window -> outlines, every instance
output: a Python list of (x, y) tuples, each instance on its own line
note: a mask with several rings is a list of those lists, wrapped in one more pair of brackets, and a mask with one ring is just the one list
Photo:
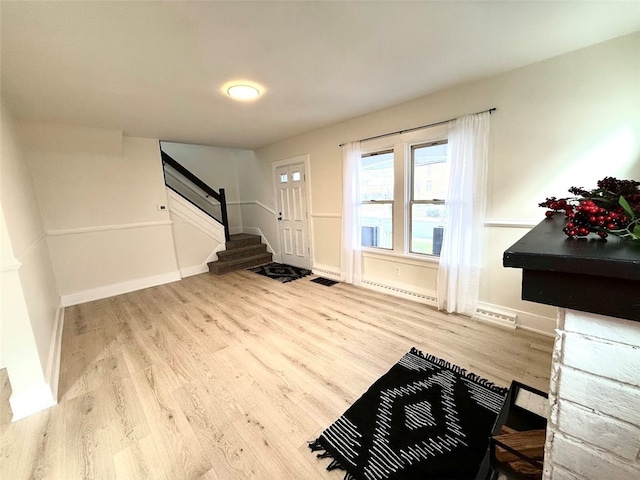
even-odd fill
[(361, 243), (363, 247), (387, 250), (391, 253), (400, 255), (413, 254), (439, 256), (442, 244), (444, 212), (448, 178), (446, 130), (430, 130), (364, 144), (360, 167), (360, 205)]
[(383, 151), (363, 155), (361, 160), (360, 181), (360, 220), (362, 232), (362, 246), (393, 249), (393, 216), (394, 194), (394, 156), (393, 151)]
[(409, 213), (409, 224), (411, 233), (409, 251), (413, 253), (439, 255), (442, 245), (443, 225), (446, 193), (448, 186), (448, 171), (446, 163), (446, 155), (447, 141), (441, 141), (428, 144), (417, 145), (411, 146), (411, 184), (412, 184)]

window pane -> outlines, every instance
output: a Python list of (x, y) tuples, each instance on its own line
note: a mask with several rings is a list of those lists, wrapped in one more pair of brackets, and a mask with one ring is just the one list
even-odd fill
[(439, 256), (442, 245), (442, 240), (444, 220), (444, 214), (445, 206), (442, 204), (413, 204), (411, 210), (411, 239), (410, 252), (417, 253), (435, 255)]
[(286, 174), (281, 174), (280, 177), (281, 177), (280, 180), (281, 183), (287, 183), (288, 181), (288, 175)]
[(392, 227), (392, 203), (386, 203), (382, 204), (365, 204), (360, 206), (360, 218), (361, 224), (362, 246), (391, 249), (393, 232)]
[(413, 200), (420, 200), (446, 199), (446, 191), (448, 187), (448, 169), (446, 163), (446, 153), (447, 145), (443, 144), (415, 148), (412, 150), (413, 158)]
[(292, 176), (292, 180), (295, 182), (299, 181), (301, 180), (301, 176), (300, 172), (296, 171), (297, 172), (293, 172)]
[(394, 169), (393, 152), (389, 152), (365, 157), (361, 158), (360, 187), (360, 193), (361, 201), (380, 200), (393, 200), (394, 192)]

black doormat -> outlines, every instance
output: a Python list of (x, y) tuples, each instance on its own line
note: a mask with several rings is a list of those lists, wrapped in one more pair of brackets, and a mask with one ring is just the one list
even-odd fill
[(345, 480), (424, 480), (471, 480), (475, 478), (488, 447), (488, 439), (507, 392), (506, 388), (497, 387), (489, 381), (446, 361), (413, 349), (406, 354), (337, 420), (322, 433), (319, 438), (309, 444), (311, 451), (323, 451), (318, 458), (333, 458), (327, 469), (332, 470), (337, 468), (346, 470)]
[(279, 281), (285, 283), (299, 279), (311, 274), (310, 270), (289, 265), (272, 262), (261, 266), (249, 268), (248, 270), (268, 277)]
[(317, 283), (329, 287), (339, 283), (339, 282), (329, 279), (321, 277), (318, 277), (311, 280), (311, 282)]

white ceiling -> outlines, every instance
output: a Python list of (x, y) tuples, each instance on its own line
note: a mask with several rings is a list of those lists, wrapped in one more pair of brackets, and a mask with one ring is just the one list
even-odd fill
[[(2, 93), (18, 118), (118, 129), (128, 135), (158, 138), (169, 141), (251, 149), (408, 100), (454, 85), (493, 75), (615, 37), (640, 30), (640, 1), (466, 2), (389, 1), (333, 2), (326, 1), (272, 2), (13, 2), (1, 1), (1, 71)], [(221, 92), (222, 85), (232, 79), (246, 79), (264, 85), (265, 91), (255, 103), (237, 103)]]

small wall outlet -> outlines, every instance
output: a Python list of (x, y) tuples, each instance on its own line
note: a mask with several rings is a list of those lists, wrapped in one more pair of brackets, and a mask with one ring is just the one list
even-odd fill
[(157, 209), (160, 211), (165, 211), (167, 209), (166, 205), (157, 205)]

